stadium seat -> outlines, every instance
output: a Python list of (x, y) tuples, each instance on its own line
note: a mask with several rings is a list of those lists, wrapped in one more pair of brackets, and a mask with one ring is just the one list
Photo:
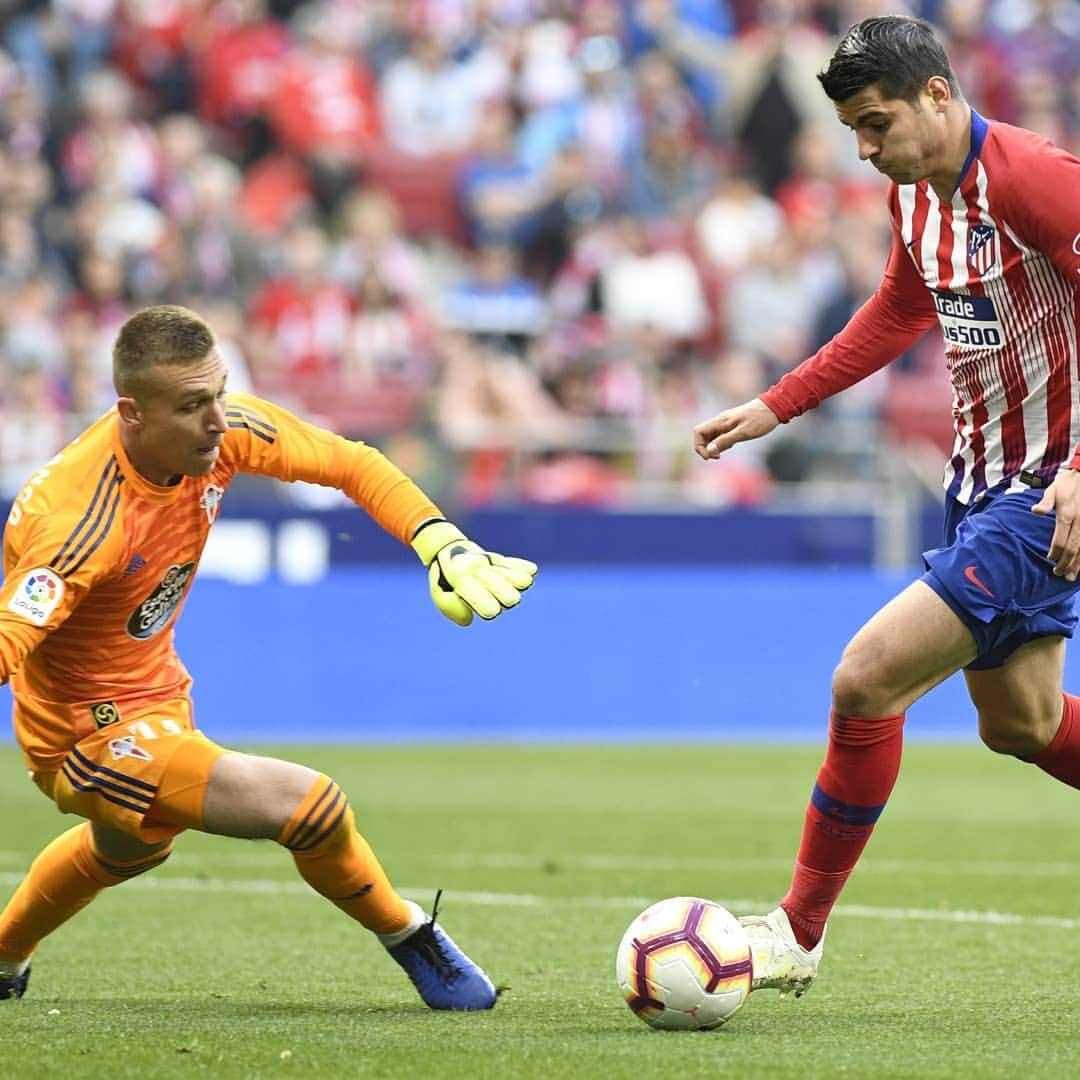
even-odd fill
[(891, 441), (898, 444), (930, 443), (947, 456), (951, 451), (953, 440), (953, 430), (950, 420), (952, 396), (947, 375), (941, 373), (892, 373), (883, 405), (883, 421)]
[(417, 156), (403, 153), (385, 145), (378, 145), (365, 152), (364, 177), (367, 183), (390, 192), (400, 207), (405, 231), (412, 236), (440, 236), (457, 243), (464, 242), (464, 228), (457, 203), (456, 180), (461, 159), (459, 155)]

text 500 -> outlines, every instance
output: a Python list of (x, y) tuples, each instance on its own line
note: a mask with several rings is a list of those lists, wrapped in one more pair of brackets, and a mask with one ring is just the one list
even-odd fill
[(981, 327), (962, 324), (955, 324), (943, 327), (943, 332), (946, 340), (959, 344), (977, 347), (989, 347), (996, 348), (1001, 346), (1003, 340), (1000, 333), (995, 327)]

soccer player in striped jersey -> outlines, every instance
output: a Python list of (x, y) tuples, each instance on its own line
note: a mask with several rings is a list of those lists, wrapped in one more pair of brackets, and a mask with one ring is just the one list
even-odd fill
[(1034, 133), (982, 118), (963, 98), (944, 50), (927, 23), (902, 16), (868, 18), (849, 29), (820, 78), (841, 122), (854, 131), (859, 154), (892, 181), (887, 199), (894, 238), (881, 286), (836, 337), (762, 395), (696, 426), (695, 450), (709, 460), (739, 442), (760, 437), (887, 364), (914, 343), (936, 320), (942, 327), (954, 395), (955, 443), (945, 474), (946, 508), (943, 546), (924, 553), (925, 573), (872, 617), (849, 642), (834, 673), (827, 751), (808, 808), (790, 890), (774, 912), (745, 919), (754, 953), (754, 985), (802, 994), (817, 974), (827, 919), (892, 791), (899, 770), (904, 712), (930, 689), (962, 668), (984, 742), (992, 751), (1015, 756), (1074, 788), (1080, 787), (1080, 698), (1062, 692), (1064, 645), (1077, 623), (1073, 609), (1080, 557), (1080, 161)]
[(226, 391), (227, 372), (209, 327), (189, 309), (161, 305), (136, 313), (121, 327), (113, 351), (117, 405), (32, 476), (13, 504), (4, 534), (4, 580), (0, 592), (0, 682), (12, 682), (15, 731), (33, 780), (60, 810), (86, 819), (44, 848), (0, 915), (0, 998), (22, 997), (40, 941), (103, 891), (165, 862), (177, 835), (188, 828), (232, 837), (274, 839), (291, 853), (301, 877), (345, 913), (378, 935), (432, 1009), (490, 1009), (497, 998), (492, 983), (430, 916), (398, 894), (356, 825), (348, 797), (329, 777), (292, 762), (226, 751), (195, 729), (189, 677), (173, 646), (174, 627), (227, 488), (239, 471), (339, 487), (385, 529), (413, 547), (427, 568), (432, 599), (443, 613), (462, 626), (515, 606), (534, 578), (536, 564), (487, 552), (465, 538), (414, 483), (373, 448), (312, 426), (267, 401)]

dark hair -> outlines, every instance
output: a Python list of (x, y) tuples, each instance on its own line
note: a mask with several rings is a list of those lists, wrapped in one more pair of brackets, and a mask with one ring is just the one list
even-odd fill
[(113, 348), (113, 374), (115, 387), (122, 395), (131, 395), (136, 388), (141, 376), (150, 368), (160, 364), (180, 364), (204, 359), (215, 346), (215, 338), (209, 326), (193, 311), (177, 305), (160, 305), (144, 309), (129, 317), (120, 329)]
[(839, 43), (826, 69), (817, 76), (827, 95), (835, 102), (841, 102), (873, 85), (878, 85), (883, 98), (914, 101), (931, 76), (947, 78), (953, 96), (960, 97), (961, 93), (944, 48), (929, 23), (924, 20), (902, 16), (878, 16), (865, 19), (850, 28)]

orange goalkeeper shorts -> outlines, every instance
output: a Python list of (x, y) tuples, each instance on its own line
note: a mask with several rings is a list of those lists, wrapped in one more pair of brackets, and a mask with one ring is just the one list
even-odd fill
[(146, 843), (159, 843), (189, 828), (202, 829), (204, 797), (214, 763), (227, 751), (193, 728), (190, 700), (185, 698), (159, 703), (125, 717), (123, 721), (103, 727), (76, 743), (65, 757), (58, 772), (33, 772), (34, 783), (65, 813), (73, 813), (134, 836)]

